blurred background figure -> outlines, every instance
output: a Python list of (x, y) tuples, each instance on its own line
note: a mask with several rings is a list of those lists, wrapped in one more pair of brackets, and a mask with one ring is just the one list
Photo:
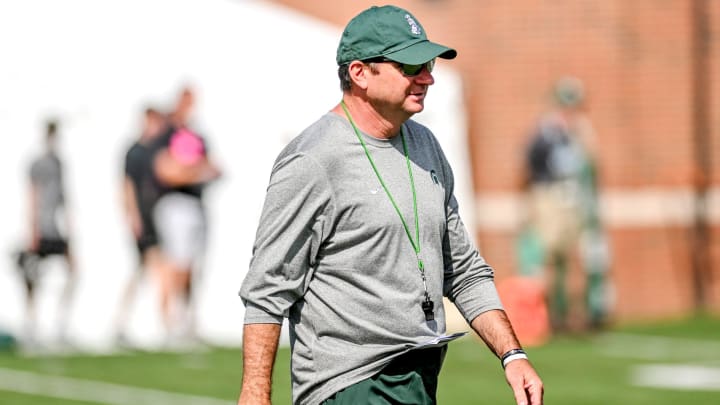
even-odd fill
[(220, 170), (208, 156), (208, 149), (205, 141), (189, 124), (195, 101), (195, 94), (189, 86), (181, 90), (174, 109), (168, 118), (166, 128), (154, 143), (153, 165), (155, 175), (164, 189), (153, 210), (153, 216), (163, 254), (162, 272), (164, 280), (161, 284), (161, 304), (169, 343), (197, 340), (194, 300), (195, 296), (194, 286), (197, 282), (206, 250), (207, 218), (203, 198), (205, 187), (220, 176)]
[(126, 333), (130, 312), (137, 293), (138, 286), (146, 273), (151, 273), (161, 280), (159, 269), (162, 264), (161, 253), (152, 214), (155, 203), (162, 192), (153, 172), (153, 153), (152, 144), (165, 128), (165, 117), (156, 109), (148, 106), (143, 113), (143, 127), (139, 137), (126, 152), (124, 164), (124, 175), (122, 191), (125, 216), (136, 246), (139, 260), (138, 264), (124, 288), (115, 321), (115, 339), (117, 344), (122, 346), (130, 344)]
[[(556, 82), (552, 90), (552, 108), (541, 116), (526, 151), (526, 162), (529, 192), (529, 221), (518, 239), (521, 268), (526, 274), (545, 268), (549, 274), (547, 289), (551, 323), (554, 330), (597, 328), (604, 324), (608, 311), (607, 304), (606, 277), (609, 266), (608, 245), (601, 225), (598, 208), (597, 172), (593, 128), (583, 108), (585, 97), (582, 81), (573, 77), (563, 77)], [(573, 263), (579, 263), (584, 275), (584, 293), (578, 292), (573, 283), (568, 283), (569, 271)]]
[(28, 245), (17, 254), (17, 262), (26, 290), (26, 315), (24, 337), (24, 343), (29, 349), (37, 345), (36, 324), (36, 305), (38, 285), (43, 270), (41, 266), (46, 258), (57, 256), (64, 258), (66, 273), (65, 283), (57, 307), (57, 330), (59, 342), (68, 343), (67, 329), (72, 297), (77, 276), (69, 241), (70, 224), (63, 181), (63, 165), (56, 149), (59, 126), (58, 122), (51, 119), (45, 123), (45, 151), (31, 163), (29, 174), (29, 189), (28, 202), (30, 240)]

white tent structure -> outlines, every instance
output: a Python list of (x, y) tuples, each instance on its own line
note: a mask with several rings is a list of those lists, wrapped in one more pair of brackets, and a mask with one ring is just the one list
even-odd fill
[[(191, 82), (198, 94), (196, 122), (208, 139), (212, 154), (224, 169), (224, 178), (210, 188), (207, 198), (211, 224), (210, 245), (199, 293), (200, 332), (209, 340), (219, 344), (239, 344), (242, 331), (243, 307), (237, 293), (250, 259), (253, 238), (273, 160), (288, 140), (338, 102), (340, 95), (334, 60), (340, 29), (263, 1), (197, 0), (127, 0), (113, 3), (88, 0), (27, 0), (0, 2), (0, 133), (5, 146), (0, 164), (3, 189), (0, 213), (0, 328), (22, 335), (24, 293), (9, 253), (28, 238), (26, 184), (29, 159), (42, 149), (43, 120), (50, 115), (61, 120), (60, 149), (66, 165), (66, 178), (73, 221), (73, 244), (77, 257), (80, 282), (72, 312), (70, 336), (85, 348), (108, 348), (122, 287), (136, 264), (135, 250), (122, 213), (120, 188), (124, 152), (139, 131), (142, 110), (147, 103), (167, 108), (181, 86)], [(415, 118), (433, 128), (454, 166), (458, 185), (457, 193), (467, 226), (473, 226), (473, 207), (460, 79), (445, 63), (440, 63), (425, 111)], [(161, 341), (162, 335), (152, 282), (146, 284), (134, 308), (131, 335), (137, 342), (151, 346)], [(55, 305), (63, 275), (58, 263), (50, 262), (41, 285), (39, 307), (41, 338), (52, 340)]]

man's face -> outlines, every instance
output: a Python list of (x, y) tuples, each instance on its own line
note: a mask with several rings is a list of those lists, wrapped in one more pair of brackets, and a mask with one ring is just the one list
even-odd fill
[(420, 72), (413, 76), (406, 75), (403, 71), (402, 65), (395, 62), (375, 62), (370, 65), (366, 65), (368, 85), (367, 94), (370, 101), (381, 114), (389, 118), (403, 115), (403, 120), (408, 118), (424, 109), (424, 102), (429, 86), (434, 83), (434, 78), (425, 66)]
[(146, 114), (145, 128), (146, 136), (154, 136), (159, 134), (162, 129), (164, 125), (164, 117), (160, 113), (156, 112), (150, 112)]
[(185, 125), (190, 118), (194, 104), (194, 94), (189, 90), (184, 90), (181, 94), (176, 107), (175, 113), (175, 118), (180, 124)]

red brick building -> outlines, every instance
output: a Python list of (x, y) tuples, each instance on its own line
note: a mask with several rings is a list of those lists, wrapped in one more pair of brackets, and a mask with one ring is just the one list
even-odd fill
[[(478, 239), (484, 256), (497, 268), (500, 278), (512, 273), (515, 266), (514, 240), (517, 230), (517, 210), (523, 170), (522, 153), (529, 129), (545, 106), (548, 88), (559, 76), (570, 75), (583, 79), (588, 96), (588, 112), (597, 130), (602, 194), (602, 214), (610, 235), (613, 258), (611, 276), (615, 291), (614, 316), (619, 319), (658, 318), (686, 315), (699, 307), (720, 313), (720, 1), (704, 0), (487, 0), (398, 0), (393, 3), (409, 10), (422, 22), (432, 40), (451, 45), (460, 52), (452, 64), (463, 76), (468, 117), (468, 147), (472, 155), (473, 179), (477, 199)], [(376, 2), (366, 1), (278, 0), (274, 1), (342, 27), (355, 14)]]

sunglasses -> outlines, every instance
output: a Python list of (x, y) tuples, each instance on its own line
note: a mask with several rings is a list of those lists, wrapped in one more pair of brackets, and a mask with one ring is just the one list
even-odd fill
[(428, 73), (432, 73), (435, 63), (435, 59), (431, 59), (431, 60), (425, 63), (416, 65), (412, 64), (405, 64), (394, 61), (384, 58), (379, 58), (366, 61), (367, 62), (389, 62), (395, 64), (399, 67), (405, 77), (414, 77), (420, 74), (424, 68)]

